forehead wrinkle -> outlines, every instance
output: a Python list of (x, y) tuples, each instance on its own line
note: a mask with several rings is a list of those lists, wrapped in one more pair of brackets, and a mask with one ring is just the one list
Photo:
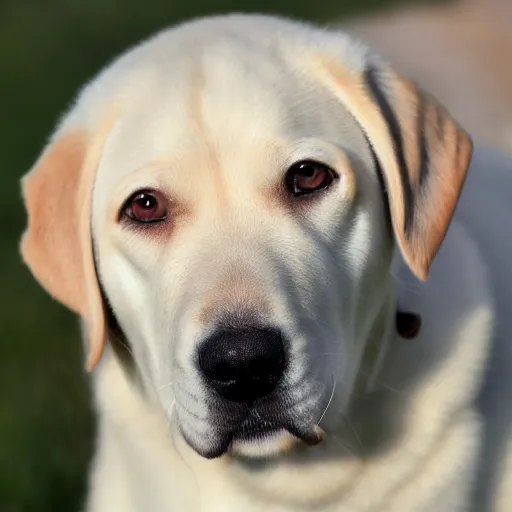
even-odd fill
[(205, 168), (211, 179), (215, 196), (219, 199), (221, 205), (226, 203), (226, 189), (225, 182), (221, 167), (220, 160), (213, 138), (212, 127), (208, 125), (205, 120), (205, 93), (208, 87), (203, 62), (203, 55), (196, 52), (189, 71), (189, 83), (187, 103), (191, 127), (191, 133), (196, 133), (195, 142), (201, 146), (201, 151), (194, 151), (202, 157), (201, 167)]
[[(195, 62), (191, 67), (189, 73), (189, 79), (190, 85), (188, 88), (188, 99), (187, 104), (190, 117), (190, 122), (195, 125), (199, 132), (205, 132), (203, 106), (203, 92), (205, 88), (205, 75), (200, 62)], [(196, 54), (195, 59), (199, 58)]]

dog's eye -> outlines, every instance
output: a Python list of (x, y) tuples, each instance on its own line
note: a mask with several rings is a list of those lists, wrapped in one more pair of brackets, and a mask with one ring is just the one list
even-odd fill
[(125, 204), (123, 211), (124, 216), (133, 221), (143, 223), (149, 223), (162, 221), (166, 219), (168, 214), (167, 207), (167, 202), (163, 195), (157, 192), (151, 191), (140, 191), (131, 196)]
[(296, 197), (306, 195), (326, 188), (332, 184), (337, 174), (326, 165), (313, 161), (301, 161), (291, 166), (286, 175), (286, 185), (289, 191)]

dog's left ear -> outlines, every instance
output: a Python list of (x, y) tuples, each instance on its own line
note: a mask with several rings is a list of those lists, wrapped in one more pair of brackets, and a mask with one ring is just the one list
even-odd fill
[(399, 75), (384, 62), (367, 63), (363, 69), (355, 71), (330, 62), (321, 68), (327, 72), (331, 87), (354, 116), (366, 134), (380, 164), (388, 194), (392, 223), (396, 239), (406, 262), (419, 279), (426, 279), (430, 265), (445, 236), (464, 182), (471, 157), (473, 145), (469, 136), (433, 97)]
[(65, 121), (63, 126), (58, 129), (33, 167), (22, 179), (23, 196), (28, 216), (28, 225), (21, 242), (21, 251), (23, 258), (38, 281), (53, 297), (81, 316), (84, 322), (87, 345), (87, 369), (92, 370), (100, 359), (105, 341), (105, 311), (95, 270), (91, 233), (91, 212), (92, 192), (102, 141), (101, 136), (93, 136), (81, 126), (68, 126)]

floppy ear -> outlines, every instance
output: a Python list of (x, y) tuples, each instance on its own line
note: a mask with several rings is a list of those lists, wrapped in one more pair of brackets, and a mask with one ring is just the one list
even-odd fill
[(94, 264), (90, 222), (92, 188), (99, 154), (99, 150), (82, 130), (65, 128), (59, 130), (50, 142), (32, 169), (22, 179), (23, 196), (28, 215), (28, 226), (21, 240), (21, 252), (25, 261), (40, 284), (56, 299), (81, 316), (84, 320), (88, 345), (87, 368), (92, 370), (100, 358), (105, 340), (105, 316)]
[(395, 236), (404, 258), (413, 272), (421, 279), (426, 279), (430, 265), (445, 236), (467, 173), (473, 146), (470, 137), (435, 99), (383, 63), (367, 64), (363, 71), (351, 71), (329, 62), (323, 69), (328, 71), (331, 86), (354, 116), (366, 133), (381, 167), (388, 194), (391, 217)]

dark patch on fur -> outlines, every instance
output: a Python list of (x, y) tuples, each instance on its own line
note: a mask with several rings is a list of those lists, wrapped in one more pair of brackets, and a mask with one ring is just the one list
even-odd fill
[(380, 87), (376, 69), (370, 66), (364, 71), (364, 80), (387, 125), (389, 134), (393, 143), (394, 152), (398, 165), (403, 194), (404, 204), (404, 229), (406, 236), (409, 236), (412, 225), (414, 204), (414, 198), (408, 174), (404, 150), (403, 138), (401, 128), (397, 118), (385, 94)]

